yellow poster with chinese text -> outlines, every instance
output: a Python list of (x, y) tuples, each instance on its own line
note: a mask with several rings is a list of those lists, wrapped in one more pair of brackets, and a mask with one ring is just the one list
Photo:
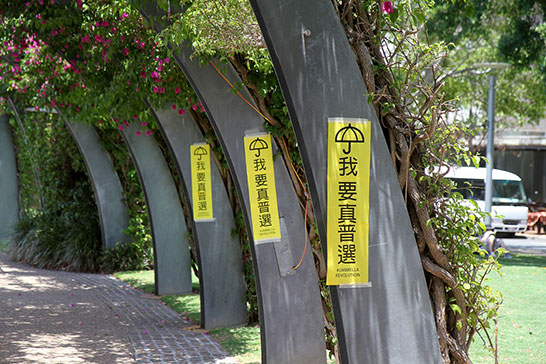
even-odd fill
[(210, 147), (208, 144), (195, 144), (190, 146), (191, 173), (192, 179), (193, 218), (195, 222), (202, 221), (209, 221), (213, 220), (212, 186), (211, 175), (211, 170)]
[(359, 285), (368, 283), (368, 250), (369, 228), (369, 187), (371, 143), (371, 122), (365, 119), (343, 118), (329, 118), (328, 123), (327, 187), (327, 285)]
[(280, 240), (281, 236), (279, 221), (275, 180), (272, 147), (271, 138), (269, 134), (261, 134), (259, 135), (245, 136), (244, 140), (245, 156), (247, 175), (252, 226), (254, 243), (262, 243)]

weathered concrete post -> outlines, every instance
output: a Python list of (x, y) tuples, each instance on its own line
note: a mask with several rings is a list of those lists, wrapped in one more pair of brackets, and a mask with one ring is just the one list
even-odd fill
[(423, 272), (412, 229), (395, 173), (380, 126), (372, 106), (368, 105), (365, 96), (367, 92), (351, 49), (331, 2), (327, 0), (250, 0), (265, 38), (289, 110), (310, 185), (320, 235), (326, 252), (327, 180), (327, 151), (328, 119), (353, 118), (371, 120), (371, 158), (369, 204), (369, 279), (371, 287), (332, 286), (331, 290), (343, 363), (442, 363), (431, 306)]
[(18, 186), (17, 171), (14, 146), (12, 138), (12, 132), (8, 116), (4, 114), (0, 116), (0, 240), (4, 240), (9, 238), (19, 218)]
[[(235, 225), (234, 217), (226, 190), (218, 169), (215, 163), (211, 163), (212, 202), (214, 217), (214, 221), (201, 221), (192, 219), (193, 225), (193, 238), (197, 247), (200, 272), (201, 327), (209, 329), (244, 325), (248, 320), (245, 295), (245, 286), (243, 271), (242, 255), (238, 239), (232, 235)], [(196, 203), (193, 199), (191, 175), (190, 150), (191, 145), (206, 142), (191, 114), (180, 115), (169, 105), (161, 110), (151, 109), (171, 152), (174, 157), (190, 208)]]
[(121, 184), (110, 157), (101, 144), (98, 134), (91, 125), (70, 122), (65, 119), (65, 122), (75, 141), (84, 159), (93, 187), (99, 214), (102, 236), (103, 246), (108, 249), (114, 248), (117, 243), (125, 243), (129, 238), (122, 232), (128, 227), (129, 217), (127, 207), (123, 200), (124, 198)]
[(191, 292), (190, 254), (186, 235), (187, 231), (182, 208), (176, 188), (171, 173), (159, 147), (152, 136), (136, 135), (137, 123), (133, 123), (130, 128), (123, 129), (122, 133), (132, 155), (145, 195), (151, 227), (154, 250), (155, 278), (155, 291), (157, 295), (176, 294), (182, 294)]

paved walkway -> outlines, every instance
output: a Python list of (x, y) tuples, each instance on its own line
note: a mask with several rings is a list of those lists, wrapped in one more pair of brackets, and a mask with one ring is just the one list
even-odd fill
[(72, 273), (37, 269), (10, 261), (6, 254), (0, 253), (0, 364), (76, 364), (187, 363), (239, 363), (235, 359), (228, 356), (213, 339), (165, 305), (157, 297), (134, 289), (113, 277), (105, 275)]

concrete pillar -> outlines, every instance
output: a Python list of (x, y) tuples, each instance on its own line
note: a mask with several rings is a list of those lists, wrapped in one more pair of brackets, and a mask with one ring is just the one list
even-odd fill
[(331, 2), (327, 0), (250, 0), (268, 47), (287, 105), (298, 141), (310, 187), (322, 243), (326, 244), (327, 131), (329, 117), (362, 118), (372, 121), (369, 240), (369, 287), (345, 287), (331, 286), (337, 330), (343, 363), (442, 363), (433, 315), (419, 255), (404, 201), (379, 122), (372, 106), (367, 103), (367, 91), (349, 44)]
[(123, 129), (122, 134), (128, 146), (134, 161), (145, 195), (151, 227), (154, 251), (155, 292), (159, 295), (191, 293), (190, 252), (186, 234), (187, 230), (183, 212), (176, 187), (167, 164), (162, 153), (153, 136), (137, 135), (138, 125), (135, 121), (130, 128)]

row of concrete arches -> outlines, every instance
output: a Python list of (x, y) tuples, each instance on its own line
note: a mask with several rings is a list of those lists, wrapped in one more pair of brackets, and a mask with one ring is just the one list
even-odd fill
[[(326, 138), (328, 117), (365, 118), (372, 121), (372, 157), (370, 176), (370, 285), (363, 287), (330, 286), (342, 363), (378, 362), (389, 363), (413, 362), (437, 364), (441, 361), (429, 298), (413, 233), (383, 135), (373, 108), (365, 100), (366, 89), (345, 35), (329, 1), (251, 0), (252, 4), (272, 58), (298, 141), (317, 218), (317, 227), (326, 252)], [(306, 254), (299, 270), (293, 270), (294, 257), (301, 257), (306, 242), (303, 217), (284, 162), (280, 158), (275, 161), (276, 179), (282, 235), (281, 241), (259, 244), (251, 244), (258, 295), (263, 363), (326, 363), (323, 317), (317, 274), (311, 254)], [(124, 137), (135, 161), (146, 196), (153, 234), (158, 293), (181, 293), (190, 290), (188, 248), (181, 243), (186, 229), (170, 173), (160, 152), (152, 140), (124, 130)], [(206, 328), (242, 324), (245, 316), (244, 293), (239, 246), (230, 236), (233, 219), (219, 176), (214, 176), (216, 221), (196, 224), (201, 279), (202, 323)], [(175, 58), (201, 101), (223, 149), (239, 195), (248, 229), (252, 230), (242, 138), (245, 134), (265, 131), (262, 118), (234, 93), (216, 71), (191, 59), (192, 50), (187, 44), (173, 45)], [(120, 238), (119, 233), (127, 218), (122, 206), (114, 207), (112, 203), (121, 192), (105, 156), (101, 154), (96, 135), (90, 127), (67, 122), (87, 163), (94, 187), (100, 213), (104, 243), (109, 246)], [(153, 113), (175, 159), (187, 196), (191, 199), (187, 159), (183, 156), (189, 145), (204, 140), (189, 114), (183, 117), (166, 107)], [(153, 2), (143, 2), (142, 12), (159, 32), (163, 28), (162, 11)], [(0, 122), (0, 168), (12, 168), (2, 163), (9, 154), (4, 121)], [(222, 64), (225, 76), (232, 84), (241, 84), (237, 72), (228, 64)], [(243, 86), (241, 92), (248, 101), (252, 98)]]

